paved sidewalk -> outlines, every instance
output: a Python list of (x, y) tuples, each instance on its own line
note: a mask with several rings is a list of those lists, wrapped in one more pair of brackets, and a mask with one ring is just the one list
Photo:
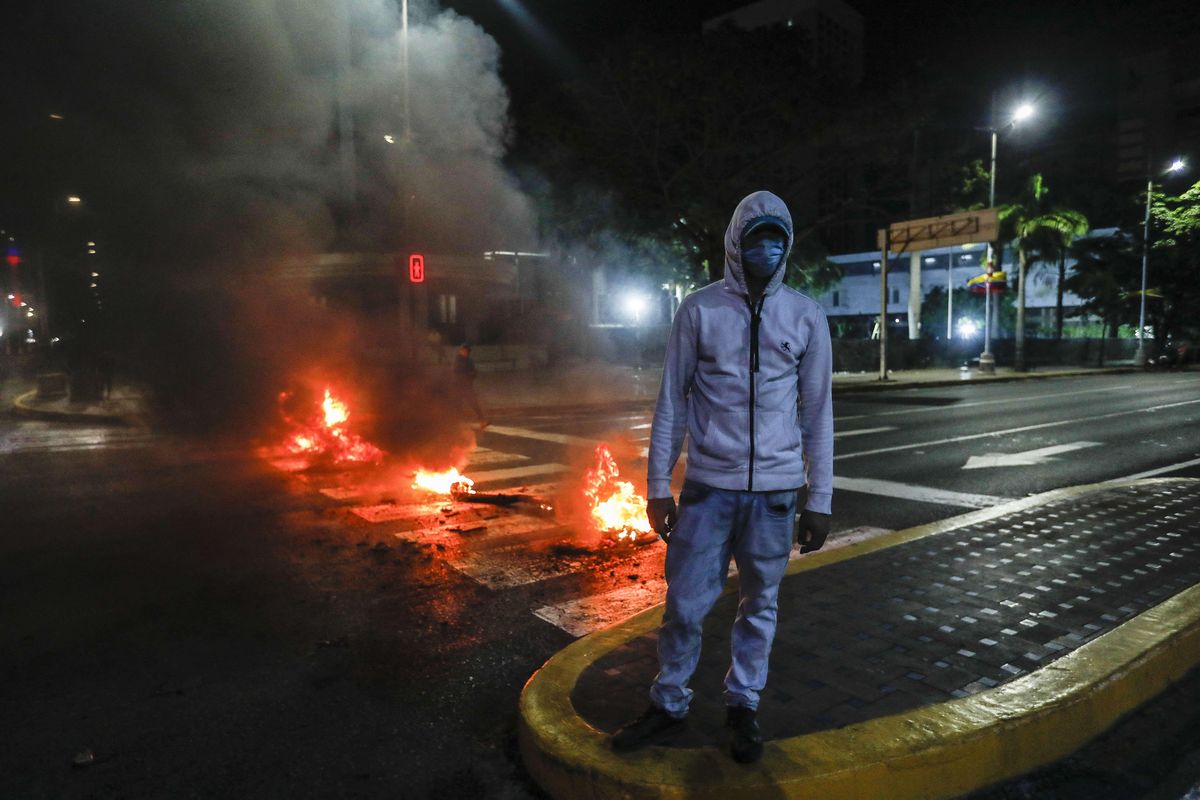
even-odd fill
[(734, 591), (721, 596), (706, 624), (689, 728), (663, 745), (623, 758), (608, 751), (604, 735), (642, 711), (657, 667), (655, 650), (660, 607), (570, 646), (533, 677), (522, 698), (523, 752), (534, 776), (557, 798), (576, 792), (590, 796), (701, 796), (890, 797), (952, 797), (1025, 772), (1069, 753), (1200, 661), (1200, 480), (1168, 479), (1061, 490), (793, 562), (782, 588), (771, 676), (759, 711), (769, 750), (760, 766), (740, 767), (715, 747), (723, 748), (721, 687), (729, 656), (729, 630), (738, 603)]

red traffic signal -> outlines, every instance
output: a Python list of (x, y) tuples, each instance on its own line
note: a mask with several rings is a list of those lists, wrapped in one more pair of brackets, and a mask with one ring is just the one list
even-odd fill
[(22, 259), (16, 247), (10, 247), (7, 250), (6, 261), (10, 266), (15, 267), (21, 263)]
[(411, 254), (409, 257), (409, 278), (410, 282), (416, 284), (425, 282), (425, 269), (424, 256), (421, 254)]

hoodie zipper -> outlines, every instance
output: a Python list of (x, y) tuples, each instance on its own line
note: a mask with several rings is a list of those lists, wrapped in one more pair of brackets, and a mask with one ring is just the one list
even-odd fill
[(751, 312), (749, 376), (749, 434), (750, 440), (749, 449), (748, 491), (753, 491), (754, 481), (755, 439), (756, 375), (759, 370), (759, 332), (762, 310), (765, 300), (765, 292), (759, 299), (757, 305), (753, 304), (749, 296), (745, 299)]

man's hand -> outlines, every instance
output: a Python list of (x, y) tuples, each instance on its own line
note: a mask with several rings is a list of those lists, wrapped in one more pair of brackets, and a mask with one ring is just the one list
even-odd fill
[(670, 534), (674, 527), (677, 519), (677, 510), (675, 501), (673, 497), (669, 496), (664, 498), (657, 498), (649, 499), (647, 503), (647, 516), (651, 527), (660, 537), (664, 542), (668, 541)]
[(823, 546), (830, 531), (831, 521), (831, 515), (804, 509), (800, 515), (796, 530), (796, 541), (801, 545), (800, 550), (801, 554), (819, 550)]

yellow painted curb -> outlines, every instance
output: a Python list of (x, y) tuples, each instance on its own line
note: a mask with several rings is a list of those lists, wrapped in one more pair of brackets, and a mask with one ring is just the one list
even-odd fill
[[(580, 639), (550, 659), (527, 683), (520, 698), (519, 740), (524, 761), (537, 782), (555, 798), (818, 798), (825, 800), (880, 798), (891, 800), (951, 798), (1021, 774), (1064, 757), (1112, 725), (1118, 718), (1158, 694), (1200, 662), (1200, 586), (1191, 587), (1040, 669), (988, 691), (833, 730), (768, 742), (762, 762), (750, 767), (739, 765), (713, 746), (692, 749), (652, 747), (630, 755), (616, 755), (608, 746), (606, 736), (575, 714), (569, 695), (583, 671), (601, 656), (658, 626), (662, 612), (661, 604), (615, 626)], [(789, 575), (1052, 502), (1113, 488), (1199, 482), (1195, 479), (1167, 479), (1098, 483), (1057, 490), (800, 559), (789, 566)]]

